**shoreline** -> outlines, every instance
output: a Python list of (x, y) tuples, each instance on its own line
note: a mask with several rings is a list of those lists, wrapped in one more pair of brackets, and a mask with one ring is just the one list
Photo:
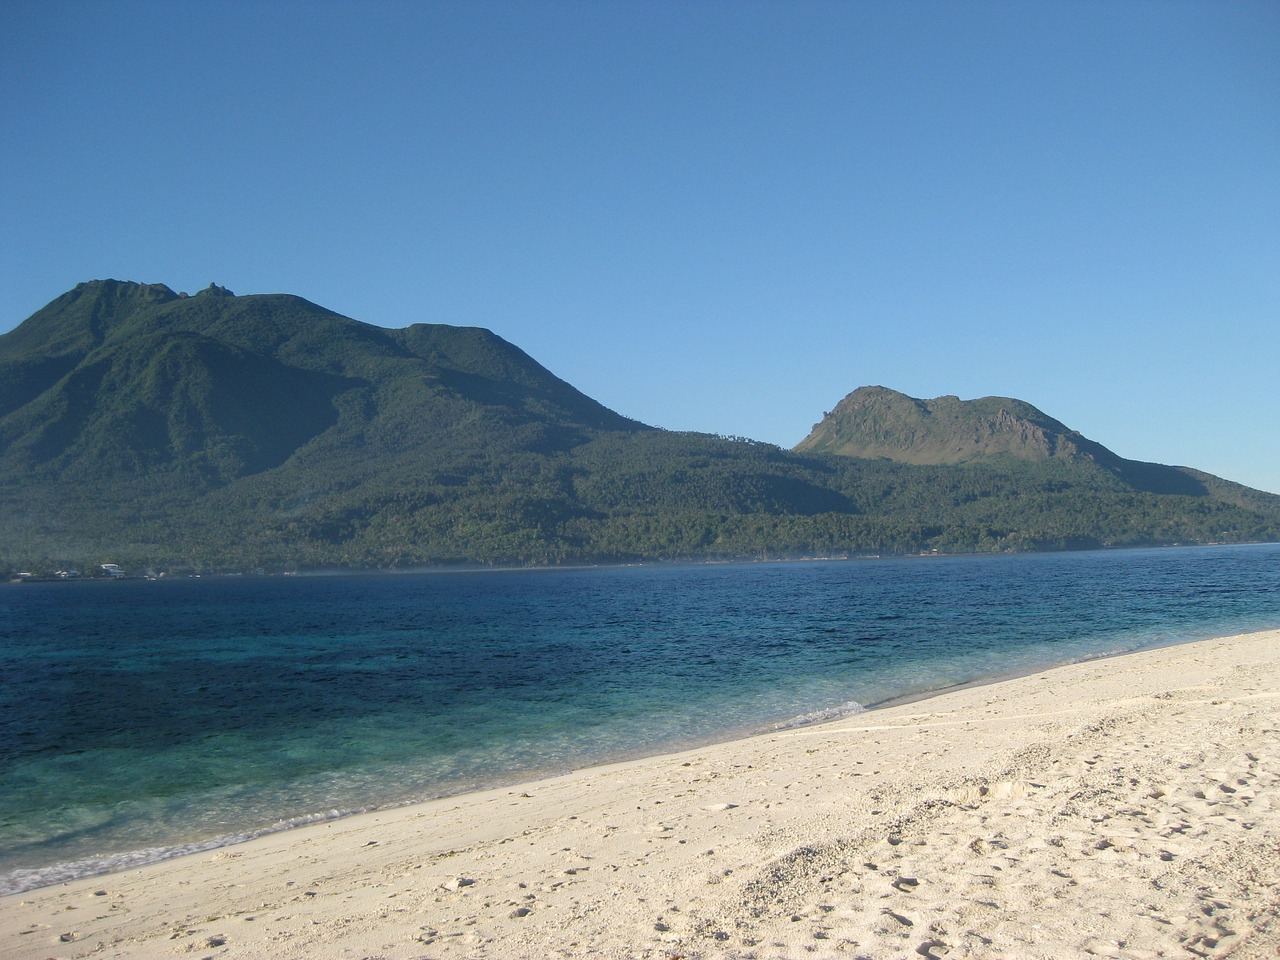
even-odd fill
[(1099, 653), (1044, 666), (991, 675), (916, 692), (902, 694), (868, 704), (850, 703), (758, 727), (746, 728), (704, 743), (675, 743), (653, 750), (637, 749), (579, 767), (522, 771), (457, 790), (380, 805), (376, 802), (359, 809), (313, 811), (267, 823), (247, 826), (244, 830), (171, 845), (142, 847), (100, 857), (60, 862), (32, 868), (18, 868), (10, 872), (10, 877), (46, 874), (50, 877), (28, 886), (19, 882), (0, 887), (0, 901), (61, 884), (105, 878), (129, 869), (142, 868), (243, 844), (251, 841), (320, 824), (328, 824), (368, 814), (377, 814), (499, 790), (530, 785), (563, 776), (731, 744), (751, 739), (838, 722), (854, 715), (926, 702), (940, 696), (1026, 677), (1065, 666), (1121, 657), (1140, 652), (1199, 641), (1171, 640), (1127, 651)]
[(2, 898), (0, 952), (11, 958), (170, 957), (196, 950), (201, 957), (685, 957), (896, 956), (1158, 956), (1162, 950), (1232, 958), (1275, 955), (1280, 934), (1280, 629), (1085, 660), (1018, 677), (969, 685), (816, 724), (288, 829), (236, 844)]
[(282, 568), (262, 571), (220, 570), (209, 572), (111, 577), (82, 576), (71, 578), (43, 575), (24, 577), (20, 575), (0, 575), (0, 584), (39, 583), (128, 582), (170, 580), (248, 578), (316, 578), (350, 576), (402, 576), (471, 573), (512, 573), (657, 567), (746, 566), (781, 564), (970, 558), (1033, 555), (1049, 555), (1204, 549), (1274, 545), (1277, 541), (1245, 540), (1241, 541), (1165, 542), (1035, 550), (956, 552), (940, 552), (935, 549), (898, 553), (856, 553), (768, 557), (696, 558), (578, 561), (573, 563), (546, 565), (525, 565), (449, 564), (400, 567), (354, 567)]

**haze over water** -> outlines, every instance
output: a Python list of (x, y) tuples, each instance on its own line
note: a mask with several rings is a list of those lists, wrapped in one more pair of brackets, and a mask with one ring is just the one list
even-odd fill
[(535, 777), (609, 760), (672, 750), (841, 714), (893, 698), (1073, 660), (1280, 625), (1280, 545), (1135, 551), (738, 565), (20, 585), (0, 591), (0, 893), (204, 848), (314, 819)]

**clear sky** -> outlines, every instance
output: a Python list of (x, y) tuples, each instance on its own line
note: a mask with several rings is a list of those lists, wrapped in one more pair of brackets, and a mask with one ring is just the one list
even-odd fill
[(1192, 466), (1278, 493), (1280, 481), (1280, 2), (629, 2), (128, 2), (8, 0), (0, 11), (0, 330), (5, 331), (78, 282), (105, 277), (160, 283), (191, 293), (215, 281), (239, 293), (289, 292), (383, 327), (438, 322), (488, 327), (603, 404), (646, 423), (794, 444), (851, 389), (878, 383), (918, 397), (1008, 395), (1025, 400), (1126, 457)]

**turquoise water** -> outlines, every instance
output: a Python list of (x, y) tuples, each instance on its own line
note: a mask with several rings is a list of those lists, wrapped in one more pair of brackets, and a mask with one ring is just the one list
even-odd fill
[(679, 567), (12, 585), (0, 589), (0, 892), (9, 892), (222, 844), (302, 822), (534, 777), (610, 760), (692, 746), (860, 709), (896, 697), (1073, 660), (1280, 625), (1280, 545), (1038, 555)]

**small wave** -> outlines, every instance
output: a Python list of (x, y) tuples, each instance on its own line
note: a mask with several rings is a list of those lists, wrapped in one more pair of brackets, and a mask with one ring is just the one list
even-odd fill
[(778, 730), (783, 730), (825, 722), (864, 712), (866, 707), (855, 701), (848, 701), (842, 705), (801, 715), (776, 724), (773, 729)]
[(185, 844), (152, 847), (99, 858), (89, 858), (37, 868), (18, 868), (0, 875), (0, 897), (80, 879), (118, 872), (136, 867), (246, 842), (267, 835), (315, 823), (325, 822), (369, 811), (372, 807), (348, 810), (333, 810), (285, 819), (267, 826)]

